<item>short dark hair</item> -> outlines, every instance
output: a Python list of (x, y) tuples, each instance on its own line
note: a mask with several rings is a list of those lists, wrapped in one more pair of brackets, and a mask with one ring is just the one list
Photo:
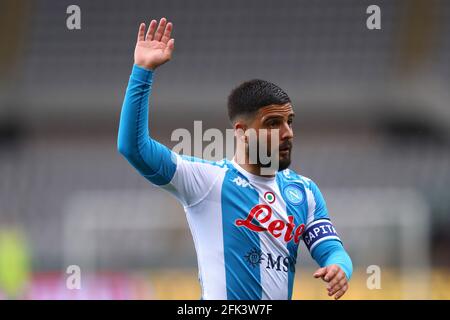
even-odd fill
[(250, 115), (254, 113), (262, 107), (274, 104), (281, 105), (292, 102), (289, 97), (279, 86), (267, 81), (258, 79), (254, 79), (245, 82), (233, 89), (228, 97), (228, 113), (229, 117), (232, 122), (240, 115)]

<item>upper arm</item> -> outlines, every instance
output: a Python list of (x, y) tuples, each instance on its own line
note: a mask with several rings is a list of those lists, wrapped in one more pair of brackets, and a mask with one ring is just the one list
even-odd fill
[(149, 147), (143, 148), (139, 154), (140, 159), (134, 158), (127, 158), (132, 164), (141, 174), (145, 178), (155, 185), (161, 187), (176, 197), (181, 202), (183, 206), (190, 206), (196, 204), (206, 196), (224, 169), (197, 158), (180, 156), (165, 146), (155, 141), (150, 141), (156, 145)]
[(308, 207), (307, 213), (305, 230), (303, 234), (303, 239), (308, 250), (312, 253), (312, 252), (317, 245), (328, 240), (333, 240), (341, 242), (340, 238), (330, 219), (326, 203), (322, 194), (319, 188), (313, 181), (308, 179), (308, 183), (305, 187)]
[(191, 206), (196, 204), (207, 196), (216, 182), (225, 172), (226, 168), (220, 166), (215, 164), (198, 158), (182, 156), (174, 153), (176, 160), (176, 169), (171, 180), (164, 188), (178, 198), (184, 206)]
[(122, 108), (120, 119), (117, 146), (119, 151), (139, 173), (155, 185), (163, 187), (174, 195), (186, 206), (194, 204), (203, 198), (209, 191), (217, 176), (218, 168), (207, 162), (199, 159), (184, 157), (180, 156), (159, 142), (150, 137), (148, 124), (149, 109), (148, 105), (153, 79), (153, 72), (138, 66), (134, 65), (127, 88)]
[(309, 184), (306, 188), (308, 207), (307, 224), (309, 224), (316, 220), (321, 219), (329, 219), (329, 215), (326, 203), (324, 198), (320, 190), (314, 181), (308, 180)]

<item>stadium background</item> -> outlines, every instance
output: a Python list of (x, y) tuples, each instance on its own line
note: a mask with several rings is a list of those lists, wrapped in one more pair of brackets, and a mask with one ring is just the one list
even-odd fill
[[(314, 179), (322, 189), (333, 219), (354, 262), (354, 275), (346, 299), (450, 299), (450, 109), (449, 102), (450, 58), (450, 3), (444, 0), (376, 1), (353, 0), (333, 1), (236, 1), (160, 1), (46, 1), (2, 0), (0, 6), (0, 206), (0, 298), (51, 299), (199, 299), (200, 290), (197, 279), (194, 247), (181, 206), (164, 192), (159, 191), (136, 173), (116, 150), (118, 119), (131, 67), (138, 22), (166, 16), (173, 22), (176, 48), (173, 60), (157, 71), (151, 103), (150, 127), (154, 137), (172, 147), (170, 136), (175, 128), (193, 129), (193, 120), (203, 120), (203, 128), (228, 129), (225, 104), (229, 91), (240, 82), (253, 78), (267, 79), (283, 87), (292, 98), (297, 113), (292, 168)], [(327, 299), (324, 285), (311, 277), (316, 266), (302, 245), (298, 262), (294, 299)], [(382, 30), (366, 29), (366, 9), (371, 3), (381, 6)], [(81, 30), (67, 30), (65, 9), (73, 3), (81, 7)], [(66, 289), (67, 269), (71, 264), (81, 267), (81, 290)], [(380, 266), (382, 288), (373, 290), (366, 287), (368, 266)]]

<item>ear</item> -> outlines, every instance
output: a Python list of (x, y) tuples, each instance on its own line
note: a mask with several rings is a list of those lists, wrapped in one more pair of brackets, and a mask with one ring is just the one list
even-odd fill
[(247, 137), (245, 134), (245, 133), (247, 129), (248, 128), (246, 123), (245, 122), (241, 120), (238, 120), (233, 123), (234, 129), (235, 137), (241, 141), (242, 142), (247, 143)]

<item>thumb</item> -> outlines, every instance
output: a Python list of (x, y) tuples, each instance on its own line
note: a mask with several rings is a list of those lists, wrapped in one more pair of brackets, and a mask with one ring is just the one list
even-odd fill
[(327, 271), (327, 267), (323, 267), (318, 269), (314, 272), (313, 276), (316, 278), (319, 278), (324, 276), (325, 275)]

